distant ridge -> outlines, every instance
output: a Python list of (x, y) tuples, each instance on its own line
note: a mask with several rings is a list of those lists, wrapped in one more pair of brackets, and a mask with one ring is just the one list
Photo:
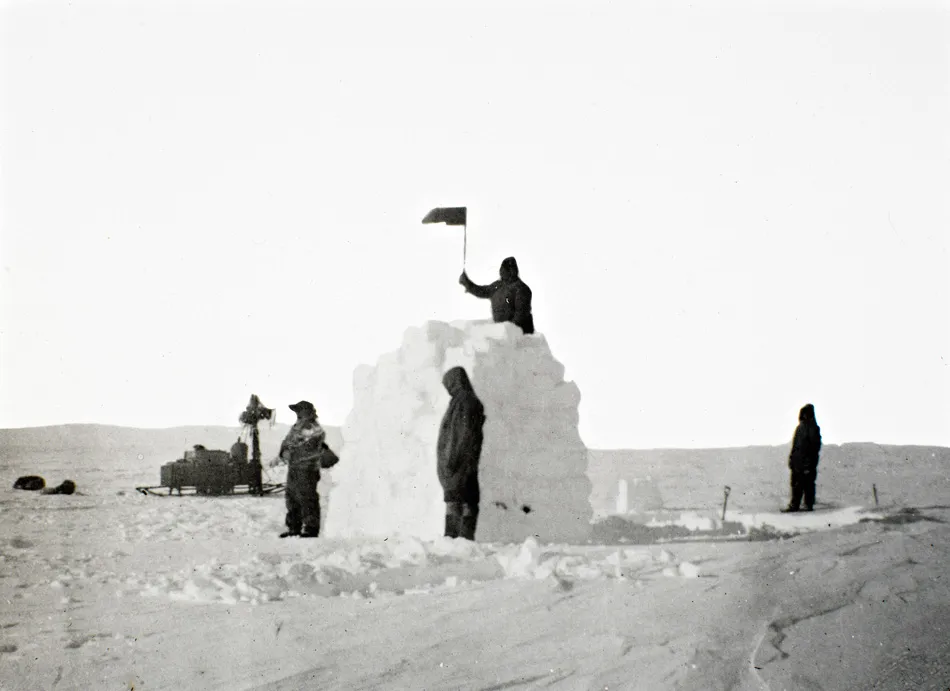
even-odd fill
[[(725, 485), (732, 487), (731, 505), (775, 509), (788, 499), (787, 443), (781, 445), (707, 449), (590, 449), (588, 474), (592, 483), (591, 503), (595, 511), (608, 512), (616, 507), (619, 482), (626, 479), (633, 505), (643, 497), (662, 497), (666, 506), (721, 507)], [(211, 449), (229, 449), (243, 428), (236, 426), (196, 425), (154, 429), (91, 424), (68, 424), (52, 426), (0, 429), (0, 483), (11, 485), (17, 476), (37, 473), (41, 469), (57, 482), (67, 477), (86, 485), (128, 486), (157, 482), (160, 465), (182, 457), (184, 451), (199, 443)], [(932, 503), (950, 495), (950, 449), (944, 447), (882, 444), (859, 442), (823, 446), (818, 475), (819, 500), (832, 496), (836, 502), (863, 505), (873, 503), (872, 486), (877, 487), (881, 501), (909, 506), (928, 501)], [(289, 425), (261, 426), (261, 449), (265, 463), (275, 458)], [(329, 445), (339, 453), (344, 449), (340, 427), (326, 425)], [(347, 472), (343, 462), (334, 472)]]
[[(589, 472), (593, 485), (591, 501), (596, 510), (609, 511), (616, 505), (617, 489), (621, 480), (626, 480), (632, 493), (641, 491), (664, 497), (684, 497), (690, 507), (722, 505), (724, 486), (731, 486), (733, 499), (753, 506), (777, 508), (787, 501), (789, 474), (787, 463), (790, 443), (779, 445), (709, 449), (589, 450)], [(890, 445), (868, 442), (842, 443), (822, 446), (818, 471), (818, 498), (832, 496), (837, 501), (866, 506), (873, 502), (873, 488), (877, 485), (881, 501), (908, 504), (950, 495), (950, 448), (919, 445)], [(638, 484), (652, 489), (639, 490)]]
[[(139, 452), (149, 455), (175, 456), (197, 444), (202, 444), (210, 449), (229, 449), (244, 429), (240, 426), (202, 426), (198, 425), (163, 428), (138, 428), (95, 424), (78, 423), (61, 425), (0, 429), (0, 452), (76, 452), (91, 451), (128, 453)], [(262, 453), (273, 447), (275, 452), (290, 426), (282, 423), (272, 426), (264, 422), (260, 427)], [(338, 452), (342, 449), (343, 439), (340, 427), (324, 426), (330, 446)]]

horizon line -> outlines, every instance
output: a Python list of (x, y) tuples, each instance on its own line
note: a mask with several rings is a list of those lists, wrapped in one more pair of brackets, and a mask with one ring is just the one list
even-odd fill
[[(0, 427), (0, 432), (45, 429), (67, 427), (100, 427), (130, 430), (163, 431), (197, 427), (231, 429), (244, 428), (242, 424), (238, 423), (233, 425), (208, 423), (204, 424), (198, 423), (155, 427), (145, 426), (133, 426), (110, 423), (88, 422), (73, 422), (39, 425), (31, 425), (15, 427)], [(763, 447), (770, 448), (788, 446), (791, 440), (778, 443), (765, 443), (738, 445), (712, 446), (664, 446), (642, 447), (601, 447), (584, 444), (588, 450), (601, 451), (644, 451), (667, 450), (674, 451), (725, 450)], [(861, 441), (823, 442), (822, 446), (869, 445), (900, 447), (931, 448), (950, 449), (950, 447), (939, 444), (917, 443), (899, 443), (862, 440)], [(343, 425), (332, 423), (321, 423), (326, 427), (335, 428), (342, 434)], [(273, 426), (283, 424), (288, 426), (292, 423), (275, 422)]]

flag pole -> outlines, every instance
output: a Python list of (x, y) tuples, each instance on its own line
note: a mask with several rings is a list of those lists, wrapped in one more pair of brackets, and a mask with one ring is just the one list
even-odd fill
[(463, 230), (463, 272), (465, 271), (467, 256), (467, 207), (438, 207), (429, 211), (422, 220), (422, 223), (445, 223), (451, 226), (455, 226), (459, 225), (458, 221), (462, 220)]

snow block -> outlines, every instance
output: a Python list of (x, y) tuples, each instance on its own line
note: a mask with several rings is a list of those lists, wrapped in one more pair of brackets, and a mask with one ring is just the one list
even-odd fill
[(344, 445), (339, 465), (332, 471), (331, 507), (326, 514), (325, 534), (330, 537), (406, 535), (426, 539), (442, 536), (445, 506), (436, 470), (436, 447), (440, 422), (450, 399), (442, 384), (442, 375), (455, 365), (464, 367), (485, 409), (484, 441), (479, 472), (481, 499), (476, 540), (486, 542), (522, 542), (530, 536), (542, 542), (579, 543), (589, 538), (591, 527), (590, 482), (587, 476), (588, 452), (578, 432), (580, 392), (575, 384), (563, 381), (564, 367), (555, 360), (542, 334), (525, 335), (514, 324), (481, 321), (431, 322), (406, 330), (400, 349), (380, 357), (375, 367), (361, 366), (354, 371), (354, 406), (343, 427)]

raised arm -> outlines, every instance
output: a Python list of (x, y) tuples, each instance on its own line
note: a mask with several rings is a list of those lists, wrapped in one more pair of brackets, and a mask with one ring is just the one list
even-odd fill
[(486, 299), (490, 298), (495, 291), (497, 287), (495, 283), (485, 286), (479, 285), (471, 281), (465, 272), (463, 272), (459, 280), (467, 292), (478, 298)]

